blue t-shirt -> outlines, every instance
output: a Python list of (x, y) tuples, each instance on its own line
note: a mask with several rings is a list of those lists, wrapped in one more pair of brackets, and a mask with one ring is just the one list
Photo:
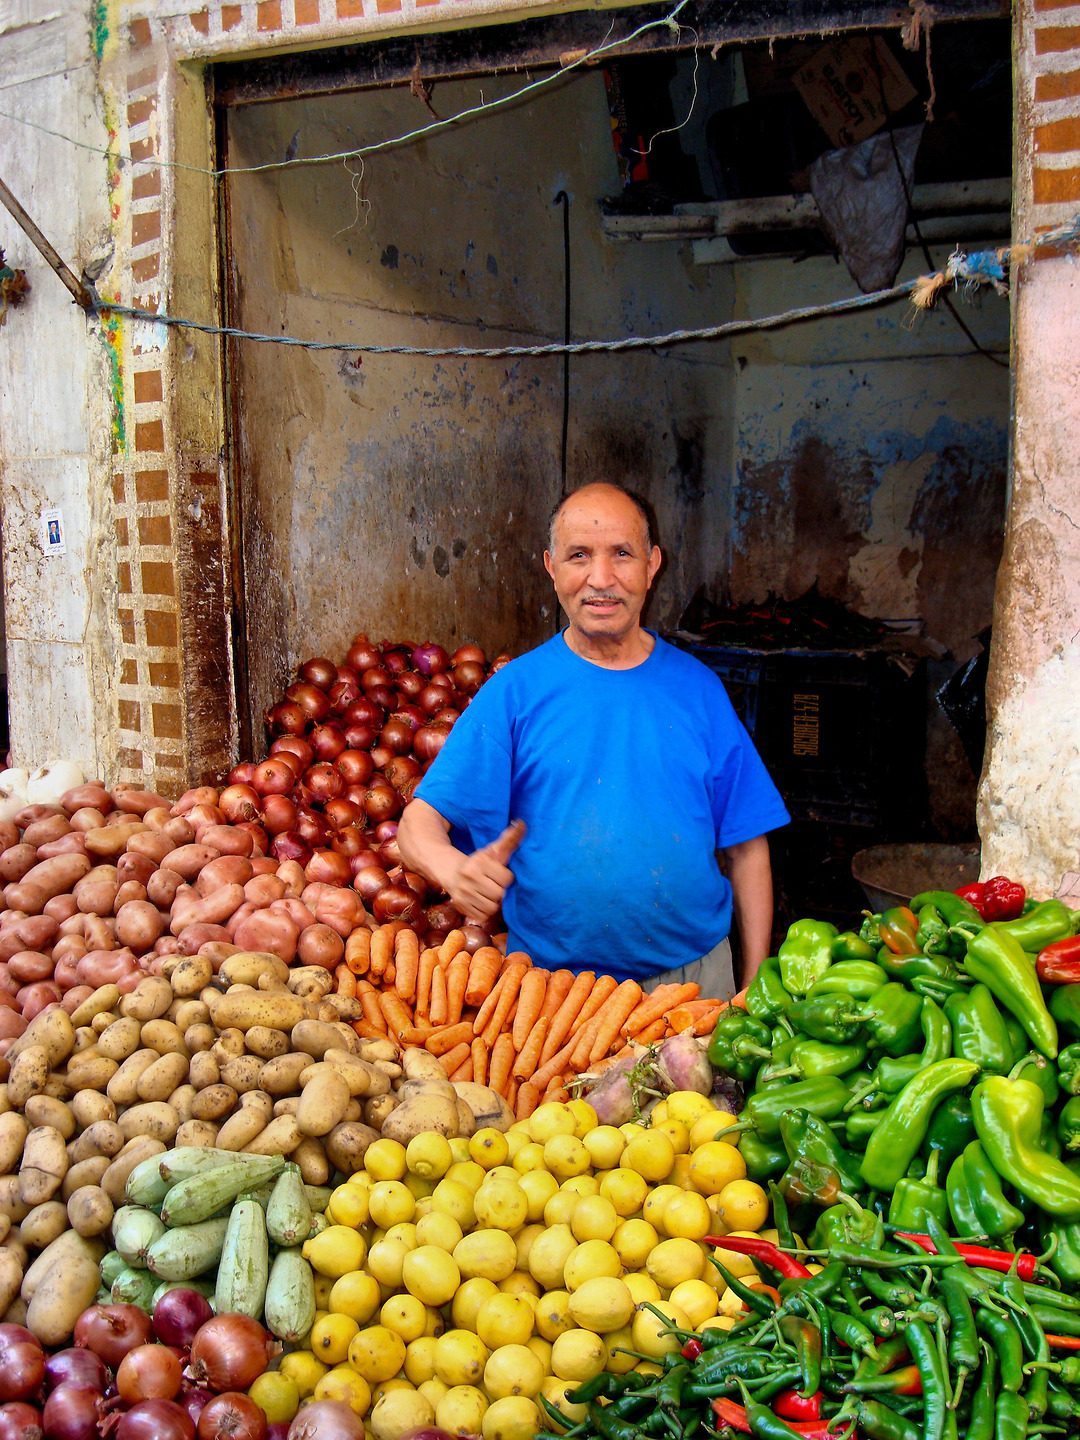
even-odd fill
[(502, 901), (511, 948), (525, 950), (538, 965), (642, 978), (695, 961), (727, 935), (731, 925), (732, 892), (714, 851), (753, 838), (788, 821), (787, 811), (718, 678), (695, 658), (657, 638), (649, 658), (633, 669), (611, 670), (576, 656), (562, 634), (512, 661), (485, 683), (456, 724), (416, 793), (450, 823), (452, 841), (467, 853), (494, 840), (512, 819), (522, 818), (529, 828), (509, 864), (516, 877)]

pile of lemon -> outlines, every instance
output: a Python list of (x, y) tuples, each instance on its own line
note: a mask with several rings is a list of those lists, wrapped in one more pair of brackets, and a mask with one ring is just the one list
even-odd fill
[[(745, 1177), (745, 1165), (736, 1146), (713, 1137), (735, 1119), (695, 1092), (675, 1092), (653, 1108), (648, 1125), (602, 1126), (588, 1102), (547, 1103), (504, 1133), (484, 1128), (466, 1141), (425, 1132), (404, 1146), (383, 1137), (367, 1150), (364, 1169), (334, 1190), (326, 1215), (327, 1227), (302, 1248), (316, 1273), (318, 1313), (305, 1348), (286, 1355), (259, 1382), (259, 1401), (273, 1418), (287, 1419), (306, 1398), (343, 1400), (365, 1419), (373, 1440), (395, 1440), (428, 1425), (489, 1440), (529, 1440), (552, 1422), (539, 1403), (541, 1395), (558, 1408), (569, 1427), (585, 1414), (565, 1394), (600, 1372), (652, 1368), (679, 1344), (645, 1301), (684, 1331), (731, 1327), (744, 1308), (709, 1262), (705, 1235), (757, 1232), (767, 1219), (768, 1201), (761, 1187)], [(754, 1283), (753, 1267), (743, 1255), (716, 1251), (728, 1269)]]

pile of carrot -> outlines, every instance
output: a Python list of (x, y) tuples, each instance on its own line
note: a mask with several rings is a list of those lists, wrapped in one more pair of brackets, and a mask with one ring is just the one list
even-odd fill
[(566, 1085), (576, 1076), (686, 1029), (702, 1036), (712, 1031), (722, 1002), (700, 998), (697, 983), (664, 983), (646, 995), (632, 978), (621, 982), (607, 974), (538, 969), (524, 952), (501, 953), (494, 945), (468, 953), (464, 933), (453, 930), (438, 945), (421, 949), (416, 933), (396, 922), (352, 933), (335, 974), (337, 990), (359, 1001), (364, 1018), (354, 1022), (358, 1035), (370, 1037), (389, 1036), (404, 1045), (421, 1045), (438, 1058), (450, 1080), (470, 1080), (491, 1086), (508, 1101), (517, 1118), (527, 1118), (541, 1101), (567, 1098)]

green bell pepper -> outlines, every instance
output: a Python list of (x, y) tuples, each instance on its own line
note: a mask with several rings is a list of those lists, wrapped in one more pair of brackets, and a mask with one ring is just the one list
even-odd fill
[(815, 1250), (827, 1250), (854, 1245), (874, 1250), (880, 1247), (884, 1239), (884, 1223), (872, 1210), (840, 1204), (822, 1211), (809, 1237), (809, 1248)]
[[(951, 1027), (943, 1011), (932, 999), (927, 998), (922, 1001), (920, 1024), (925, 1045), (921, 1053), (897, 1057), (887, 1056), (880, 1060), (868, 1084), (861, 1088), (861, 1093), (868, 1096), (878, 1091), (883, 1098), (896, 1094), (920, 1071), (936, 1061), (949, 1058), (951, 1051)], [(861, 1087), (854, 1087), (858, 1096)]]
[(864, 1000), (885, 985), (888, 978), (881, 966), (869, 960), (853, 959), (835, 961), (823, 977), (813, 985), (806, 997), (811, 1000), (825, 994), (842, 994), (857, 1000)]
[(1025, 950), (1035, 954), (1049, 944), (1072, 935), (1076, 930), (1073, 912), (1059, 899), (1050, 899), (1039, 903), (1015, 919), (996, 923), (994, 928), (1005, 933)]
[(860, 1187), (858, 1160), (841, 1146), (828, 1125), (821, 1119), (807, 1111), (794, 1109), (783, 1112), (779, 1122), (780, 1135), (790, 1161), (801, 1159), (815, 1165), (826, 1167), (834, 1171), (843, 1190), (851, 1194)]
[(1004, 1194), (1001, 1181), (978, 1139), (970, 1142), (963, 1152), (964, 1170), (979, 1226), (979, 1233), (995, 1238), (1013, 1234), (1026, 1222), (1023, 1212), (1010, 1202)]
[(879, 989), (867, 1001), (866, 1028), (870, 1044), (892, 1056), (904, 1055), (911, 1051), (918, 1042), (921, 1031), (921, 1016), (924, 1000), (897, 982), (890, 982)]
[(975, 907), (967, 900), (951, 891), (934, 890), (919, 893), (910, 900), (910, 908), (918, 914), (925, 906), (934, 906), (949, 927), (967, 923), (981, 929), (984, 922)]
[(975, 1130), (969, 1095), (962, 1093), (951, 1094), (935, 1109), (926, 1138), (926, 1149), (941, 1152), (941, 1168), (946, 1171), (975, 1135)]
[(1080, 1284), (1080, 1222), (1059, 1222), (1052, 1224), (1046, 1223), (1040, 1228), (1044, 1247), (1048, 1247), (1052, 1238), (1054, 1242), (1053, 1253), (1048, 1262), (1063, 1284), (1073, 1288)]
[(788, 1163), (787, 1151), (778, 1136), (768, 1141), (751, 1128), (738, 1136), (738, 1148), (745, 1164), (748, 1178), (761, 1185), (782, 1174)]
[(824, 994), (813, 999), (807, 998), (796, 1002), (788, 1013), (788, 1019), (795, 1028), (811, 1038), (830, 1044), (845, 1045), (859, 1039), (863, 1033), (864, 1012), (860, 1004), (846, 995)]
[(845, 931), (838, 935), (833, 942), (831, 952), (833, 961), (853, 961), (874, 962), (877, 952), (877, 947), (868, 943), (856, 931)]
[(924, 1141), (935, 1106), (950, 1092), (967, 1087), (978, 1073), (978, 1067), (971, 1062), (955, 1059), (945, 1059), (928, 1066), (910, 1081), (891, 1103), (880, 1125), (876, 1127), (868, 1143), (861, 1167), (862, 1180), (872, 1189), (891, 1191), (902, 1177)]
[(946, 1181), (947, 1202), (955, 1234), (962, 1239), (971, 1240), (982, 1236), (981, 1226), (975, 1207), (966, 1169), (965, 1157), (962, 1153), (955, 1158), (949, 1168)]
[(968, 990), (950, 995), (945, 1002), (944, 1011), (952, 1027), (952, 1048), (955, 1056), (975, 1062), (981, 1070), (1004, 1074), (1012, 1068), (1012, 1046), (1004, 1020), (989, 989), (984, 984), (976, 984)]
[(1058, 1045), (1057, 1026), (1046, 1005), (1033, 961), (1010, 931), (1008, 926), (1022, 924), (1024, 917), (1017, 921), (990, 923), (968, 941), (964, 967), (972, 978), (988, 987), (998, 1001), (1020, 1021), (1035, 1047), (1049, 1059), (1056, 1059)]
[(860, 1108), (845, 1114), (844, 1135), (846, 1145), (855, 1150), (863, 1151), (874, 1130), (885, 1114), (885, 1110), (869, 1110)]
[(1039, 1142), (1044, 1113), (1044, 1101), (1041, 1089), (1031, 1081), (990, 1075), (976, 1086), (972, 1094), (972, 1109), (977, 1135), (995, 1171), (1024, 1196), (1049, 1214), (1068, 1221), (1080, 1219), (1080, 1178), (1062, 1162), (1041, 1148)]
[(884, 949), (879, 956), (879, 963), (890, 978), (912, 986), (917, 981), (931, 981), (949, 991), (963, 989), (959, 970), (951, 959), (941, 954), (924, 954), (894, 955)]
[(950, 929), (939, 911), (934, 905), (925, 905), (917, 911), (918, 928), (916, 934), (916, 942), (920, 952), (927, 955), (948, 953), (950, 944)]
[(1057, 1135), (1066, 1153), (1074, 1153), (1080, 1150), (1080, 1095), (1074, 1095), (1067, 1101), (1058, 1114), (1056, 1124)]
[(1074, 1037), (1080, 1037), (1080, 983), (1060, 985), (1053, 988), (1050, 1001), (1050, 1013), (1068, 1035)]
[(781, 979), (779, 957), (772, 956), (765, 959), (747, 989), (745, 1000), (748, 1013), (755, 1018), (773, 1024), (792, 1005), (794, 998), (785, 988)]
[(778, 953), (781, 978), (785, 989), (793, 995), (805, 995), (817, 980), (822, 977), (832, 962), (832, 946), (839, 933), (836, 927), (827, 922), (810, 919), (799, 919), (791, 925)]
[(1003, 1012), (1003, 1018), (1012, 1048), (1014, 1065), (1030, 1052), (1030, 1041), (1025, 1029), (1010, 1011)]
[(927, 1232), (927, 1217), (932, 1214), (940, 1224), (947, 1225), (949, 1212), (946, 1194), (938, 1183), (939, 1152), (933, 1151), (930, 1156), (923, 1177), (919, 1179), (904, 1177), (899, 1180), (892, 1194), (888, 1213), (889, 1223), (901, 1230), (923, 1234)]
[(708, 1046), (707, 1057), (714, 1069), (723, 1071), (741, 1082), (752, 1079), (765, 1060), (772, 1059), (772, 1035), (767, 1025), (741, 1009), (733, 1007), (721, 1013)]
[(1058, 1078), (1060, 1086), (1067, 1093), (1072, 1096), (1080, 1095), (1080, 1043), (1075, 1042), (1063, 1048), (1058, 1057)]
[(1060, 1097), (1060, 1088), (1056, 1066), (1036, 1052), (1029, 1052), (1012, 1067), (1009, 1073), (1011, 1078), (1022, 1078), (1037, 1084), (1043, 1093), (1045, 1106), (1049, 1109), (1056, 1105)]
[(804, 1109), (825, 1120), (831, 1120), (841, 1115), (850, 1096), (850, 1089), (838, 1076), (824, 1076), (817, 1079), (778, 1085), (765, 1091), (757, 1090), (747, 1103), (745, 1113), (751, 1127), (768, 1141), (780, 1135), (780, 1118), (785, 1111), (792, 1109)]
[(825, 1075), (845, 1075), (863, 1062), (867, 1054), (866, 1045), (856, 1044), (841, 1046), (805, 1038), (801, 1038), (783, 1047), (783, 1056), (774, 1050), (774, 1062), (761, 1070), (761, 1078), (768, 1081), (791, 1077), (802, 1080)]

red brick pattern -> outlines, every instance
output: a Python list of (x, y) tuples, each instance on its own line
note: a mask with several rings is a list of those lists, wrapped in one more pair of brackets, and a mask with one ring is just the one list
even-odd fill
[(1020, 146), (1020, 159), (1016, 182), (1020, 217), (1030, 205), (1023, 228), (1028, 232), (1044, 231), (1071, 219), (1080, 201), (1080, 24), (1076, 23), (1077, 0), (1023, 0), (1016, 13), (1018, 50), (1018, 118), (1030, 117), (1030, 142)]

